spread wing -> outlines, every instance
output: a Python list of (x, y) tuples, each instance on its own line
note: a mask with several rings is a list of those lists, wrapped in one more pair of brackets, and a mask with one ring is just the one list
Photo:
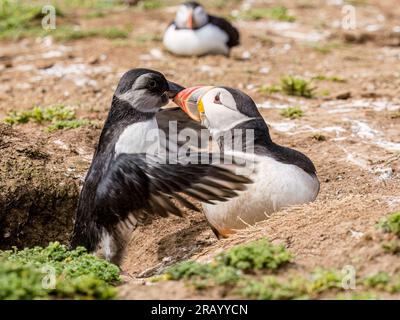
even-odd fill
[(239, 45), (240, 41), (240, 36), (238, 31), (230, 22), (223, 18), (218, 17), (209, 15), (209, 19), (211, 23), (217, 26), (228, 34), (229, 38), (227, 43), (228, 47), (231, 47)]
[(170, 213), (182, 217), (182, 212), (170, 198), (173, 198), (184, 207), (194, 210), (198, 210), (195, 205), (182, 194), (203, 202), (210, 203), (214, 201), (225, 201), (237, 195), (236, 190), (245, 190), (245, 185), (252, 182), (249, 178), (234, 173), (221, 165), (208, 164), (212, 155), (206, 154), (198, 154), (194, 156), (203, 159), (207, 164), (197, 163), (185, 163), (181, 160), (177, 160), (177, 163), (164, 163), (160, 157), (143, 154), (120, 154), (112, 163), (107, 173), (99, 184), (96, 194), (96, 207), (101, 207), (103, 212), (107, 212), (115, 216), (120, 220), (127, 218), (135, 210), (144, 209), (152, 215), (166, 216)]

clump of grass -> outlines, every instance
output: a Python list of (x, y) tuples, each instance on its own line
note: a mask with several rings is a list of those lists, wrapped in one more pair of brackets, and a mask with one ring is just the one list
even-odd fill
[(286, 279), (281, 277), (283, 273), (278, 273), (279, 269), (291, 260), (291, 255), (281, 246), (275, 246), (264, 239), (245, 244), (236, 246), (218, 256), (209, 263), (201, 263), (193, 261), (185, 261), (177, 264), (167, 269), (165, 274), (154, 279), (155, 281), (166, 280), (182, 280), (191, 284), (197, 289), (216, 287), (224, 289), (225, 294), (231, 294), (245, 298), (258, 299), (301, 299), (316, 298), (323, 295), (339, 292), (338, 299), (357, 299), (364, 296), (368, 298), (372, 295), (367, 291), (371, 289), (392, 293), (400, 292), (400, 279), (394, 280), (384, 271), (365, 278), (358, 279), (359, 289), (350, 295), (344, 295), (346, 289), (342, 285), (344, 277), (340, 271), (318, 268), (307, 276), (300, 275), (292, 271)]
[[(44, 32), (41, 25), (41, 21), (45, 14), (42, 11), (42, 6), (34, 3), (30, 4), (26, 1), (20, 1), (2, 0), (0, 3), (0, 39), (17, 39), (31, 35), (36, 36)], [(57, 17), (63, 17), (64, 13), (56, 6)]]
[(57, 130), (70, 129), (74, 129), (90, 124), (90, 121), (86, 119), (73, 119), (71, 120), (64, 120), (56, 121), (52, 124), (47, 127), (45, 131), (52, 132)]
[(390, 276), (385, 272), (379, 272), (377, 273), (372, 275), (365, 278), (364, 277), (363, 284), (364, 286), (372, 288), (378, 288), (376, 287), (384, 288), (389, 284), (390, 280)]
[(150, 10), (157, 9), (161, 8), (165, 6), (165, 4), (163, 1), (159, 0), (143, 0), (138, 2), (138, 8), (145, 10)]
[(347, 80), (343, 78), (338, 76), (329, 76), (321, 75), (317, 75), (313, 77), (312, 80), (323, 81), (328, 81), (340, 83), (345, 83), (346, 81)]
[(22, 111), (13, 111), (8, 114), (8, 116), (3, 120), (11, 125), (16, 124), (22, 124), (27, 123), (31, 121), (38, 123), (58, 121), (75, 119), (75, 112), (71, 108), (60, 105), (56, 105), (47, 108), (35, 107), (30, 110)]
[(259, 90), (260, 93), (271, 94), (281, 92), (281, 87), (277, 85), (272, 85), (266, 86), (268, 85), (264, 85), (260, 87)]
[(165, 274), (165, 278), (171, 280), (190, 280), (193, 285), (198, 289), (211, 286), (220, 285), (233, 285), (237, 284), (244, 274), (244, 272), (248, 273), (257, 270), (275, 270), (287, 263), (291, 261), (292, 257), (290, 253), (282, 246), (273, 245), (264, 239), (237, 246), (217, 256), (215, 260), (211, 263), (205, 264), (192, 261), (185, 261), (168, 268)]
[(378, 222), (378, 227), (382, 229), (384, 232), (391, 233), (399, 237), (400, 237), (400, 211), (390, 214), (388, 217), (381, 219), (379, 223)]
[(301, 118), (304, 114), (302, 110), (298, 107), (288, 107), (284, 109), (279, 113), (283, 116), (292, 119), (296, 119)]
[(90, 121), (83, 119), (76, 119), (76, 115), (74, 110), (72, 108), (61, 105), (56, 105), (45, 108), (39, 107), (35, 107), (29, 110), (23, 111), (11, 111), (8, 115), (4, 120), (4, 122), (12, 125), (19, 124), (24, 124), (30, 122), (41, 124), (49, 123), (49, 124), (45, 130), (48, 131), (52, 131), (62, 129), (71, 129), (90, 124)]
[(281, 245), (274, 245), (265, 239), (255, 241), (234, 247), (226, 252), (222, 253), (218, 255), (216, 261), (220, 264), (233, 267), (237, 269), (247, 271), (254, 270), (267, 269), (272, 270), (276, 269), (292, 260), (292, 255)]
[(285, 93), (289, 95), (295, 96), (299, 96), (307, 98), (313, 98), (315, 89), (312, 85), (310, 81), (304, 79), (291, 76), (286, 76), (288, 77), (283, 77), (281, 80), (281, 90)]
[(86, 29), (79, 29), (69, 26), (63, 26), (65, 27), (60, 27), (54, 30), (47, 31), (42, 35), (49, 35), (53, 36), (55, 40), (60, 41), (66, 41), (82, 39), (87, 38), (98, 37), (102, 37), (108, 39), (125, 39), (129, 37), (129, 32), (125, 30), (115, 27), (102, 28), (90, 29), (84, 30)]
[(326, 291), (330, 289), (339, 288), (340, 290), (342, 283), (342, 276), (335, 271), (318, 268), (311, 274), (311, 280), (309, 283), (308, 291), (311, 293), (320, 293)]
[(245, 283), (243, 287), (238, 290), (239, 294), (247, 298), (262, 300), (275, 300), (302, 299), (308, 298), (307, 291), (306, 281), (302, 278), (292, 279), (285, 281), (280, 280), (274, 276), (266, 276), (259, 280), (251, 280)]
[[(20, 250), (0, 251), (0, 299), (39, 299), (62, 298), (85, 299), (110, 299), (116, 297), (116, 290), (113, 286), (120, 282), (118, 267), (87, 253), (86, 249), (80, 247), (74, 250), (70, 251), (63, 245), (57, 242), (49, 244), (46, 248), (37, 247)], [(47, 288), (42, 284), (46, 281), (46, 277), (55, 276), (54, 287)]]
[(274, 93), (281, 92), (288, 95), (294, 96), (298, 96), (308, 98), (313, 98), (315, 94), (316, 87), (312, 86), (311, 81), (296, 77), (292, 76), (285, 76), (287, 77), (282, 77), (280, 81), (280, 85), (261, 86), (258, 92), (270, 94)]
[(244, 20), (256, 20), (267, 19), (267, 18), (280, 21), (291, 22), (295, 22), (296, 18), (288, 13), (288, 9), (287, 8), (282, 6), (277, 6), (279, 7), (265, 8), (253, 8), (245, 11), (240, 14), (239, 13), (239, 18), (243, 19)]
[(200, 289), (217, 285), (235, 285), (239, 280), (241, 275), (241, 271), (231, 267), (215, 264), (205, 264), (192, 261), (184, 261), (169, 268), (166, 272), (166, 280), (189, 280), (195, 288)]

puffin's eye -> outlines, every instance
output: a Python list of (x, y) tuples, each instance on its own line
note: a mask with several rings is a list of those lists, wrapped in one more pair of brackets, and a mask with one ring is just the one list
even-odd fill
[(222, 106), (221, 98), (220, 97), (220, 93), (219, 93), (215, 96), (214, 101), (214, 103), (217, 104), (221, 104)]
[(148, 83), (148, 87), (151, 89), (155, 89), (157, 86), (157, 84), (155, 80), (150, 80)]

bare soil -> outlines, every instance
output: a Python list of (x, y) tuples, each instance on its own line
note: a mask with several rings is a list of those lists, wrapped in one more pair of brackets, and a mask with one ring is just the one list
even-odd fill
[[(231, 57), (209, 56), (198, 58), (177, 58), (164, 51), (159, 38), (173, 16), (173, 8), (162, 8), (148, 11), (126, 10), (95, 19), (85, 20), (81, 12), (74, 19), (83, 26), (132, 26), (132, 32), (128, 40), (86, 39), (61, 44), (46, 40), (25, 39), (17, 42), (2, 42), (0, 49), (0, 119), (12, 110), (30, 108), (34, 105), (48, 106), (60, 103), (76, 107), (78, 116), (102, 122), (106, 116), (114, 89), (122, 73), (131, 68), (144, 67), (160, 70), (170, 79), (183, 85), (218, 84), (239, 88), (254, 98), (270, 128), (272, 139), (280, 144), (298, 149), (308, 155), (317, 167), (321, 190), (316, 203), (286, 209), (266, 217), (266, 221), (240, 232), (225, 240), (216, 240), (202, 214), (190, 213), (187, 219), (170, 218), (158, 220), (135, 231), (123, 267), (131, 276), (121, 288), (120, 297), (128, 299), (215, 298), (224, 297), (220, 291), (196, 292), (179, 282), (150, 284), (145, 278), (162, 271), (166, 266), (183, 259), (209, 260), (217, 253), (236, 244), (264, 237), (286, 246), (295, 256), (295, 266), (306, 273), (318, 266), (339, 269), (346, 265), (353, 265), (361, 276), (383, 270), (395, 275), (400, 272), (399, 256), (384, 253), (380, 245), (385, 236), (374, 227), (379, 219), (400, 208), (400, 46), (398, 29), (400, 12), (397, 0), (372, 1), (356, 6), (357, 30), (346, 31), (341, 28), (342, 5), (333, 5), (334, 1), (281, 1), (297, 19), (291, 24), (265, 19), (254, 21), (235, 21), (242, 35), (241, 46), (233, 50)], [(100, 131), (96, 126), (46, 134), (38, 124), (16, 125), (15, 130), (35, 141), (44, 141), (43, 148), (64, 160), (60, 167), (73, 174), (80, 185), (89, 165)], [(269, 95), (259, 91), (260, 86), (278, 84), (281, 77), (289, 74), (310, 78), (319, 75), (343, 78), (344, 82), (314, 80), (317, 98), (305, 99), (277, 93)], [(304, 116), (294, 120), (282, 117), (281, 108), (298, 105), (304, 112)], [(224, 15), (241, 6), (234, 0), (223, 8), (214, 7), (211, 1), (202, 1), (209, 10)]]

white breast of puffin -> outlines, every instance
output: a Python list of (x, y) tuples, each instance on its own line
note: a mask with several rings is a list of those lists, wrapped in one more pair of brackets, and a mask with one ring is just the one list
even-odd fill
[(123, 153), (133, 154), (134, 153), (149, 153), (153, 154), (157, 152), (159, 143), (159, 138), (158, 125), (155, 117), (150, 120), (134, 123), (125, 128), (119, 137), (117, 142), (115, 146), (115, 151), (116, 155)]
[(274, 212), (291, 205), (296, 205), (310, 202), (315, 200), (319, 190), (319, 182), (316, 176), (308, 174), (302, 169), (294, 165), (281, 163), (270, 157), (264, 156), (255, 156), (256, 164), (255, 163), (256, 170), (250, 176), (255, 183), (248, 186), (247, 190), (240, 192), (239, 196), (226, 202), (221, 202), (214, 205), (207, 204), (203, 204), (203, 208), (208, 221), (218, 230), (228, 234), (234, 229), (241, 229), (247, 226), (266, 219), (268, 214)]
[(193, 55), (216, 54), (228, 54), (229, 50), (226, 44), (228, 40), (228, 35), (215, 25), (209, 23), (201, 28), (196, 30), (184, 29), (178, 29), (173, 25), (169, 26), (164, 35), (163, 43), (168, 50), (177, 55)]

